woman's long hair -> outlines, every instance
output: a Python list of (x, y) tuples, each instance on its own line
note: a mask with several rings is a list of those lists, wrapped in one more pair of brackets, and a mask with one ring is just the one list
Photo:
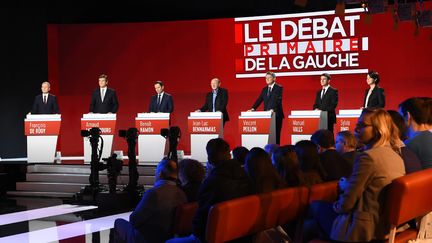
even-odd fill
[(395, 124), (394, 124), (392, 119), (390, 115), (386, 110), (382, 109), (370, 109), (368, 108), (363, 110), (362, 116), (369, 115), (373, 131), (373, 137), (371, 141), (371, 147), (379, 147), (389, 145), (397, 152), (399, 151), (399, 130)]

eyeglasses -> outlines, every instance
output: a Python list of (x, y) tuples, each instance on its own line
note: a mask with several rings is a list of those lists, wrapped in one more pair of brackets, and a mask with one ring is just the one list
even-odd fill
[(356, 124), (356, 128), (364, 128), (369, 126), (373, 126), (371, 124), (367, 124), (363, 122), (360, 122)]

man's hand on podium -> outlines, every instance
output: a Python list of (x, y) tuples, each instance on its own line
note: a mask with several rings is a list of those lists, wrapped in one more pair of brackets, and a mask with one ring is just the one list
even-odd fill
[(320, 111), (321, 110), (317, 108), (314, 110), (316, 110)]
[(197, 109), (199, 110), (195, 110), (195, 112), (201, 112), (201, 110)]
[(251, 109), (250, 109), (246, 112), (251, 112), (256, 110), (253, 108)]

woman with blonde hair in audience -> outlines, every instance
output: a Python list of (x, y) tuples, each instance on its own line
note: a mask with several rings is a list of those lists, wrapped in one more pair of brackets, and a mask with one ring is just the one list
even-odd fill
[(398, 130), (392, 121), (388, 112), (383, 109), (365, 109), (359, 119), (355, 129), (355, 135), (359, 141), (366, 145), (365, 151), (358, 156), (355, 161), (352, 175), (348, 179), (339, 181), (339, 186), (342, 191), (337, 201), (332, 204), (321, 202), (315, 202), (315, 218), (321, 227), (323, 233), (322, 238), (330, 239), (338, 241), (351, 242), (367, 242), (373, 240), (382, 240), (389, 231), (390, 225), (383, 213), (385, 211), (383, 207), (387, 192), (388, 185), (395, 179), (404, 175), (405, 171), (403, 160), (396, 151), (398, 151), (398, 147), (396, 143), (398, 135)]

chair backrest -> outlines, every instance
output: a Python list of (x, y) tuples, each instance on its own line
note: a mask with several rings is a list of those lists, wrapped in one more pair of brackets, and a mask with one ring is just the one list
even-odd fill
[(227, 201), (214, 205), (210, 210), (206, 228), (206, 238), (209, 243), (223, 242), (238, 238), (255, 232), (255, 223), (259, 221), (261, 206), (260, 198), (256, 195), (249, 196)]
[(386, 202), (386, 207), (389, 211), (390, 224), (394, 225), (399, 225), (417, 217), (422, 216), (432, 211), (432, 195), (431, 191), (432, 185), (432, 168), (412, 173), (408, 175), (395, 179), (392, 183), (389, 189), (389, 193)]
[(224, 242), (232, 240), (268, 229), (288, 222), (297, 218), (305, 209), (307, 205), (308, 189), (304, 187), (291, 188), (279, 190), (267, 193), (240, 198), (220, 203), (212, 207), (209, 213), (207, 224), (206, 238), (209, 243)]
[(337, 200), (338, 192), (338, 181), (329, 181), (331, 182), (327, 182), (313, 185), (310, 189), (309, 199), (309, 203), (313, 202), (314, 201), (322, 201), (333, 202)]
[(173, 231), (174, 235), (179, 236), (184, 236), (188, 235), (192, 233), (192, 220), (198, 208), (198, 202), (189, 202), (191, 203), (186, 203), (181, 205), (177, 207), (176, 212), (174, 223)]

